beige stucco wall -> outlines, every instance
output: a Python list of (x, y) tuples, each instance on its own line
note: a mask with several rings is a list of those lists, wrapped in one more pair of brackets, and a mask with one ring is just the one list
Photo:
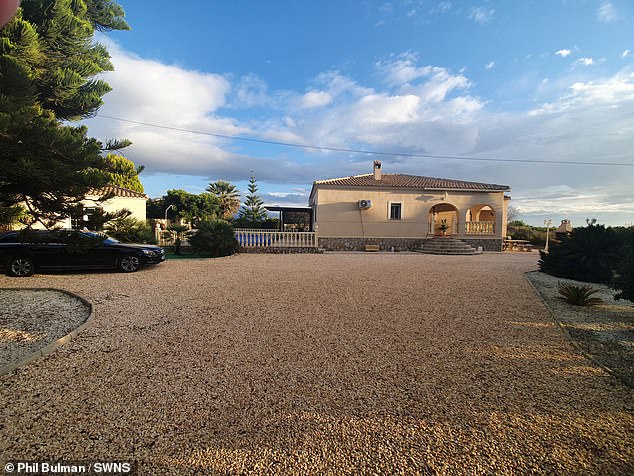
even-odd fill
[[(113, 197), (104, 202), (98, 202), (99, 196), (87, 196), (82, 202), (85, 207), (98, 207), (102, 208), (107, 212), (115, 212), (122, 209), (129, 209), (132, 213), (131, 217), (142, 221), (146, 221), (146, 198), (126, 197)], [(67, 218), (59, 221), (55, 226), (66, 229), (71, 229), (71, 218)], [(33, 229), (44, 229), (44, 226), (38, 222), (33, 225)]]
[[(478, 205), (488, 205), (493, 209), (495, 217), (495, 237), (502, 237), (505, 232), (506, 206), (503, 192), (435, 191), (419, 191), (408, 189), (344, 189), (318, 185), (311, 196), (311, 206), (317, 205), (315, 221), (319, 237), (373, 237), (418, 238), (427, 236), (429, 227), (428, 218), (431, 208), (438, 204), (450, 204), (458, 208), (458, 236), (464, 235), (464, 226), (467, 210)], [(390, 205), (393, 201), (402, 204), (402, 220), (389, 220)], [(362, 199), (372, 200), (372, 207), (367, 210), (360, 210), (357, 202)]]
[(105, 212), (115, 212), (122, 209), (127, 209), (132, 212), (131, 217), (142, 221), (146, 220), (146, 198), (126, 197), (117, 197), (115, 196), (102, 203), (96, 202), (94, 201), (99, 197), (87, 197), (87, 199), (83, 201), (84, 205), (88, 207), (99, 206), (104, 209)]

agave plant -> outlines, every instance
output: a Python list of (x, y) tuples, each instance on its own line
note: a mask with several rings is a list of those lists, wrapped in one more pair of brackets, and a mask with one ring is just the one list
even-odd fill
[(587, 286), (577, 286), (577, 285), (558, 283), (558, 291), (561, 297), (559, 298), (571, 304), (579, 306), (594, 306), (603, 302), (601, 298), (591, 297), (600, 290)]

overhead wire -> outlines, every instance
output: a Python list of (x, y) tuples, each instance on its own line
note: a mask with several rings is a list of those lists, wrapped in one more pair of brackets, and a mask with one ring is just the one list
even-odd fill
[(354, 153), (358, 154), (384, 156), (454, 160), (473, 161), (519, 163), (531, 163), (546, 164), (569, 165), (609, 166), (634, 167), (634, 163), (622, 162), (571, 161), (561, 161), (549, 159), (510, 159), (486, 157), (443, 155), (370, 150), (297, 143), (265, 139), (254, 137), (248, 137), (225, 134), (214, 132), (201, 131), (133, 120), (101, 114), (97, 114), (96, 117), (162, 129), (233, 140), (247, 142), (298, 148), (335, 152)]

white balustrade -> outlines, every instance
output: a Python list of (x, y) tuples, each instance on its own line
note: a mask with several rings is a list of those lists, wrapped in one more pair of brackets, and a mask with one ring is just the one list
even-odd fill
[(495, 222), (487, 221), (475, 222), (477, 221), (469, 221), (465, 223), (465, 234), (472, 235), (495, 235)]
[(252, 229), (235, 229), (235, 236), (242, 247), (259, 247), (264, 248), (268, 247), (291, 248), (306, 248), (308, 247), (317, 248), (316, 232), (283, 232), (270, 230)]

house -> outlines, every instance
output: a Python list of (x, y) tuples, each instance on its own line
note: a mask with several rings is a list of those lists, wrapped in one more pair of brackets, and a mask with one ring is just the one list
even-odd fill
[(400, 174), (383, 174), (381, 168), (381, 162), (376, 160), (373, 173), (340, 178), (314, 181), (308, 204), (312, 209), (313, 229), (319, 234), (319, 247), (329, 250), (363, 250), (366, 244), (380, 245), (382, 249), (408, 250), (419, 247), (424, 240), (445, 235), (459, 239), (474, 247), (481, 247), (486, 251), (501, 251), (506, 228), (509, 186)]
[[(148, 196), (142, 193), (131, 190), (115, 185), (107, 185), (99, 189), (93, 189), (88, 192), (82, 202), (84, 209), (84, 215), (76, 217), (69, 217), (59, 221), (56, 226), (67, 229), (74, 228), (83, 228), (82, 222), (87, 221), (92, 211), (99, 208), (106, 212), (115, 212), (122, 209), (127, 209), (132, 212), (131, 217), (146, 222), (146, 204)], [(42, 224), (38, 222), (33, 225), (33, 229), (43, 228)], [(106, 200), (101, 201), (102, 197), (111, 197)]]

